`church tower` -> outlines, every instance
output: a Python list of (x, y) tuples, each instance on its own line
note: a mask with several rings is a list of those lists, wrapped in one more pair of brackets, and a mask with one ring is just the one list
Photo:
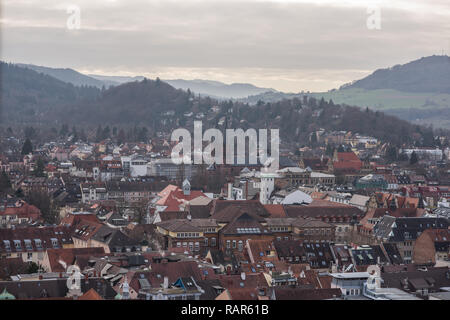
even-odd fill
[(186, 178), (183, 182), (182, 186), (183, 194), (186, 196), (190, 195), (191, 190), (191, 186), (189, 181)]

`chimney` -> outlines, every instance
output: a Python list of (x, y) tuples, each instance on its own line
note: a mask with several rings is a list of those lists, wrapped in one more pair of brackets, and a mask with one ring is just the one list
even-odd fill
[(168, 284), (169, 286), (168, 282), (168, 278), (166, 275), (164, 278), (163, 287), (164, 289), (168, 289)]
[(228, 199), (232, 199), (232, 183), (228, 183)]
[(248, 180), (246, 180), (245, 185), (246, 189), (245, 190), (245, 195), (244, 200), (247, 200), (248, 198)]

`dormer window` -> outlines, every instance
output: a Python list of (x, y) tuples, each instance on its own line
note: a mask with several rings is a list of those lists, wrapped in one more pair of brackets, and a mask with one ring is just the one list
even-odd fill
[(20, 250), (22, 249), (21, 246), (21, 241), (19, 240), (14, 240), (13, 239), (16, 250)]
[(32, 246), (31, 241), (32, 240), (26, 239), (24, 241), (26, 249), (27, 250), (32, 250)]
[(57, 239), (56, 238), (52, 238), (50, 239), (53, 247), (55, 248), (59, 247), (59, 244)]
[(10, 241), (8, 240), (3, 240), (3, 241), (6, 251), (11, 251)]
[(34, 239), (35, 245), (37, 249), (42, 249), (42, 241), (39, 239)]

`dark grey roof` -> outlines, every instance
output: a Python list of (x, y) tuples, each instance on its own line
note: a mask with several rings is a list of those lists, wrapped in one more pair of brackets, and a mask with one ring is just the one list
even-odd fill
[(420, 287), (428, 288), (432, 292), (438, 291), (442, 287), (450, 287), (450, 271), (448, 267), (442, 267), (438, 268), (429, 268), (425, 271), (416, 270), (412, 271), (390, 272), (389, 273), (385, 272), (381, 274), (382, 279), (384, 280), (383, 287), (396, 288), (403, 290), (407, 288), (406, 290), (417, 290), (422, 288)]
[(403, 262), (403, 260), (398, 249), (397, 245), (394, 243), (383, 243), (382, 245), (387, 254), (391, 264), (402, 264)]
[(392, 242), (408, 241), (417, 239), (420, 234), (427, 229), (446, 229), (450, 226), (448, 220), (444, 218), (431, 218), (427, 217), (407, 218), (395, 218), (391, 216), (385, 215), (374, 228), (374, 234), (381, 239), (386, 239)]
[[(1, 292), (6, 288), (7, 291), (16, 297), (16, 299), (56, 298), (65, 297), (68, 291), (66, 280), (66, 278), (53, 279), (29, 281), (4, 281), (0, 282), (0, 290)], [(85, 293), (92, 288), (101, 296), (106, 299), (112, 299), (115, 297), (116, 293), (109, 283), (109, 282), (101, 278), (89, 278), (88, 280), (82, 279), (80, 284), (82, 293)]]

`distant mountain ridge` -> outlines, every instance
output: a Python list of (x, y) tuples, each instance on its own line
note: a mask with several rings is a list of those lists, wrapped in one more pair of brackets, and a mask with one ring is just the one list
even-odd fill
[(14, 125), (51, 126), (58, 127), (62, 124), (93, 127), (98, 125), (123, 126), (129, 127), (144, 126), (152, 133), (163, 132), (168, 133), (179, 127), (193, 128), (193, 123), (200, 115), (205, 128), (241, 128), (245, 130), (249, 128), (280, 128), (280, 139), (288, 143), (298, 144), (309, 140), (312, 133), (322, 129), (330, 131), (346, 130), (374, 137), (398, 145), (415, 141), (428, 146), (433, 144), (433, 129), (414, 125), (383, 113), (336, 104), (330, 101), (308, 97), (285, 99), (275, 103), (259, 103), (251, 106), (237, 101), (220, 101), (207, 97), (199, 97), (191, 93), (178, 89), (159, 79), (153, 80), (148, 79), (121, 84), (105, 90), (86, 86), (79, 87), (27, 68), (23, 68), (12, 64), (0, 63), (0, 71), (2, 84), (0, 93), (3, 112), (0, 118), (3, 124)]
[(391, 89), (406, 92), (410, 92), (419, 93), (423, 92), (432, 93), (450, 93), (450, 56), (432, 56), (426, 57), (401, 65), (397, 65), (393, 67), (384, 69), (378, 69), (370, 75), (362, 79), (341, 87), (341, 89), (356, 88), (360, 88), (368, 90), (387, 89)]
[[(188, 89), (197, 94), (204, 96), (210, 96), (219, 99), (237, 99), (269, 92), (271, 93), (279, 92), (271, 88), (263, 88), (247, 83), (237, 83), (227, 84), (217, 81), (197, 79), (193, 80), (175, 79), (173, 80), (163, 80), (175, 88), (187, 91)], [(146, 77), (142, 76), (110, 76), (91, 74), (86, 75), (70, 68), (53, 68), (28, 64), (16, 63), (17, 66), (27, 68), (43, 74), (49, 75), (59, 80), (78, 86), (94, 86), (98, 88), (114, 86), (129, 82), (141, 81)]]
[(226, 98), (233, 99), (244, 98), (250, 96), (268, 92), (276, 92), (276, 90), (271, 88), (263, 88), (255, 86), (251, 84), (245, 83), (238, 83), (226, 84), (218, 81), (204, 80), (188, 80), (179, 79), (175, 80), (163, 80), (178, 89), (189, 90), (196, 93), (204, 95), (208, 95), (217, 98)]
[[(378, 110), (394, 115), (417, 124), (432, 124), (437, 127), (450, 128), (450, 57), (435, 55), (418, 59), (405, 64), (374, 71), (371, 75), (327, 92), (308, 93), (285, 93), (269, 88), (262, 88), (246, 83), (240, 83), (226, 84), (218, 81), (204, 80), (162, 80), (177, 89), (188, 90), (201, 96), (208, 96), (218, 100), (231, 100), (251, 105), (261, 102), (275, 103), (284, 99), (301, 98), (305, 95), (319, 99), (332, 100), (336, 103)], [(119, 76), (84, 75), (72, 69), (58, 69), (29, 65), (17, 64), (74, 85), (93, 86), (97, 88), (107, 88), (129, 82), (143, 81), (144, 77), (140, 76), (133, 77)]]
[[(20, 67), (30, 69), (43, 74), (51, 76), (66, 83), (70, 83), (76, 86), (93, 86), (99, 88), (105, 87), (105, 82), (91, 77), (69, 68), (53, 68), (29, 64), (25, 64), (17, 63), (16, 65)], [(107, 84), (106, 87), (110, 87)], [(117, 85), (118, 83), (114, 84)]]
[[(233, 99), (246, 98), (246, 97), (268, 92), (277, 92), (275, 89), (258, 87), (254, 85), (246, 83), (237, 83), (227, 84), (218, 81), (197, 79), (192, 80), (176, 79), (171, 80), (163, 79), (162, 80), (177, 89), (181, 89), (187, 91), (188, 89), (192, 92), (205, 96), (208, 96), (219, 99)], [(109, 81), (117, 84), (137, 81), (141, 81), (145, 78), (142, 76), (129, 77), (125, 76), (108, 76), (89, 74), (90, 77), (106, 82)]]

